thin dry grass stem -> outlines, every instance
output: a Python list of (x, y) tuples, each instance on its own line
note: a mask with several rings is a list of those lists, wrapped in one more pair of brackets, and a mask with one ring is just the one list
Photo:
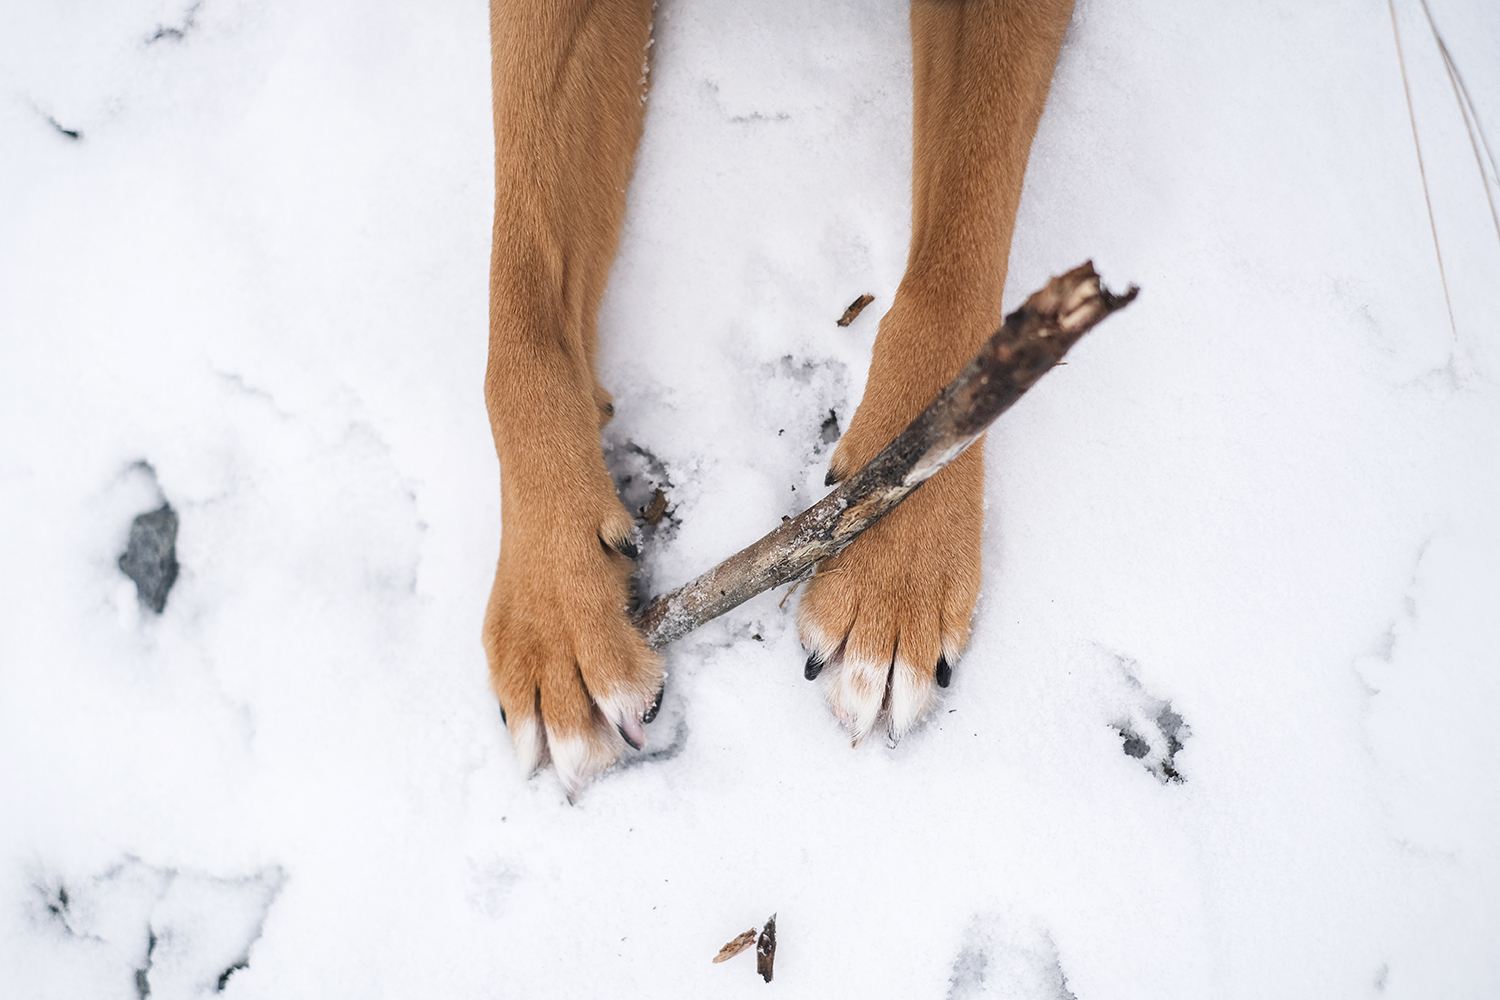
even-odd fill
[[(1489, 158), (1490, 172), (1496, 179), (1496, 183), (1500, 185), (1500, 173), (1466, 86), (1446, 44), (1437, 28), (1427, 0), (1420, 0), (1434, 38), (1444, 62), (1444, 66), (1466, 127), (1497, 237), (1500, 240), (1500, 218), (1490, 187), (1489, 176), (1485, 170), (1484, 158)], [(1482, 143), (1484, 154), (1479, 151)]]
[(1454, 343), (1458, 345), (1458, 335), (1436, 226), (1415, 115), (1394, 0), (1387, 0), (1393, 27), (1393, 31), (1415, 148), (1438, 267)]
[(784, 608), (785, 603), (796, 591), (802, 583), (815, 576), (828, 576), (837, 574), (845, 571), (843, 567), (837, 567), (826, 569), (819, 567), (812, 573), (804, 576), (793, 582), (786, 593), (778, 603), (778, 609)]

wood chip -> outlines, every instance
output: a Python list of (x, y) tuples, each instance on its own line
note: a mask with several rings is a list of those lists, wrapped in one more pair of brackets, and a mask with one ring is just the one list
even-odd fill
[(758, 939), (757, 948), (757, 971), (767, 983), (772, 982), (773, 972), (773, 964), (776, 946), (775, 921), (777, 915), (773, 914), (768, 920)]
[(863, 294), (851, 303), (840, 318), (835, 323), (840, 327), (848, 327), (852, 322), (863, 310), (867, 306), (874, 301), (874, 296), (870, 294)]
[(757, 931), (754, 927), (740, 934), (723, 946), (717, 955), (712, 961), (717, 964), (734, 957), (744, 951), (757, 941)]
[(657, 488), (650, 503), (642, 511), (642, 516), (648, 525), (655, 526), (660, 522), (666, 511), (667, 505), (667, 496), (662, 489)]

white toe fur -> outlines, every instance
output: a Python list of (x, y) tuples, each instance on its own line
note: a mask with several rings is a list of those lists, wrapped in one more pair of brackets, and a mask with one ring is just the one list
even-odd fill
[(530, 775), (546, 763), (547, 748), (540, 722), (534, 718), (515, 718), (509, 722), (508, 728), (519, 764), (524, 774)]
[[(825, 663), (819, 680), (831, 711), (845, 727), (856, 745), (871, 733), (885, 712), (887, 730), (891, 738), (899, 740), (921, 721), (930, 710), (936, 694), (932, 665), (921, 668), (905, 660), (898, 650), (895, 663), (863, 660), (847, 655), (842, 638), (833, 639), (818, 628), (805, 628), (801, 637), (805, 649)], [(942, 636), (942, 648), (950, 663), (956, 662), (962, 646), (961, 636), (955, 634)]]
[(830, 708), (845, 726), (854, 742), (858, 743), (873, 729), (884, 702), (890, 664), (855, 659), (846, 656), (831, 671), (826, 690)]
[(623, 740), (612, 732), (608, 734), (595, 733), (587, 737), (549, 737), (548, 744), (554, 768), (571, 801), (583, 785), (612, 765), (624, 747)]
[(931, 672), (918, 669), (898, 655), (891, 675), (888, 731), (892, 739), (899, 740), (918, 722), (925, 716), (932, 703), (934, 683)]

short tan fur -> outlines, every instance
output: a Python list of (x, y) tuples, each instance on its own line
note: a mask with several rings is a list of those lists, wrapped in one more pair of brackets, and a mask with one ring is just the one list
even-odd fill
[[(640, 720), (661, 689), (661, 663), (631, 625), (627, 613), (634, 521), (618, 500), (603, 460), (599, 430), (614, 412), (611, 397), (596, 379), (596, 314), (619, 239), (633, 159), (644, 121), (651, 0), (491, 0), (496, 172), (489, 360), (484, 389), (502, 473), (502, 545), (482, 633), (492, 680), (523, 769), (552, 763), (570, 794), (646, 736)], [(842, 478), (863, 464), (931, 400), (999, 324), (1009, 248), (1028, 155), (1072, 8), (1072, 0), (915, 0), (911, 10), (914, 80), (913, 217), (907, 269), (877, 335), (866, 392), (831, 461), (830, 478)], [(983, 453), (973, 448), (821, 571), (803, 590), (799, 630), (829, 705), (857, 742), (881, 724), (896, 739), (921, 720), (965, 645), (981, 578), (979, 547), (983, 513)]]

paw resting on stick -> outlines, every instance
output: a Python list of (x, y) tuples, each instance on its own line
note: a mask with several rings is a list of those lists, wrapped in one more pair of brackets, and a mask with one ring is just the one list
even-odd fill
[[(1136, 287), (1116, 296), (1103, 287), (1090, 262), (1053, 279), (1008, 317), (967, 366), (901, 433), (815, 505), (693, 581), (651, 602), (633, 621), (624, 616), (635, 551), (630, 518), (609, 489), (605, 472), (575, 478), (574, 505), (541, 509), (536, 497), (506, 496), (511, 511), (532, 505), (531, 515), (509, 523), (485, 628), (492, 682), (523, 766), (531, 770), (553, 763), (571, 798), (584, 783), (614, 762), (628, 745), (640, 749), (661, 695), (660, 648), (766, 590), (804, 577), (818, 567), (841, 568), (840, 554), (979, 440), (991, 423), (1056, 364), (1087, 330), (1134, 299)], [(958, 591), (959, 612), (929, 619), (930, 628), (886, 635), (860, 630), (832, 571), (816, 575), (801, 616), (809, 680), (821, 676), (831, 704), (857, 743), (884, 717), (888, 732), (898, 737), (921, 718), (930, 703), (932, 683), (944, 687), (967, 636), (972, 593)], [(905, 538), (904, 553), (884, 560), (909, 572), (929, 545), (919, 529)], [(532, 572), (541, 555), (569, 570), (559, 577)], [(809, 616), (808, 605), (835, 612)], [(893, 603), (904, 599), (898, 586), (891, 587)], [(942, 574), (941, 558), (929, 561)]]
[[(843, 591), (841, 555), (865, 530), (876, 528), (867, 542), (879, 542), (877, 524), (940, 471), (957, 462), (993, 421), (1055, 365), (1090, 328), (1137, 296), (1135, 285), (1119, 296), (1104, 288), (1090, 261), (1052, 280), (1009, 316), (953, 381), (892, 441), (818, 503), (691, 582), (651, 602), (635, 622), (655, 650), (764, 591), (820, 570), (801, 608), (802, 636), (810, 654), (805, 670), (809, 680), (822, 676), (832, 706), (857, 742), (884, 716), (891, 734), (898, 737), (926, 713), (933, 683), (946, 687), (954, 663), (967, 638), (973, 591), (961, 592), (952, 602), (960, 612), (928, 617), (926, 631), (859, 633), (853, 603)], [(947, 571), (939, 558), (924, 558), (932, 549), (922, 523), (904, 528), (903, 550), (891, 557), (872, 544), (867, 550), (889, 568), (891, 602), (911, 602), (911, 590), (901, 590), (913, 570), (941, 579)], [(922, 492), (944, 489), (943, 478)], [(870, 566), (853, 565), (849, 579)], [(963, 587), (977, 588), (977, 572)]]

